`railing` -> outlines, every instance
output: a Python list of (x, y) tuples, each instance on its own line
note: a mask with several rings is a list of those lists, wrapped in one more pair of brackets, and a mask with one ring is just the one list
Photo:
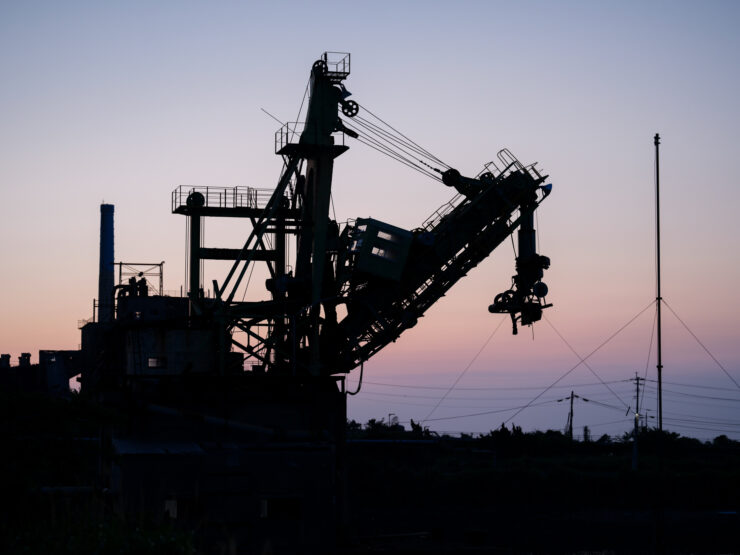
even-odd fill
[(290, 144), (297, 144), (305, 128), (305, 122), (288, 122), (281, 127), (275, 134), (275, 153), (277, 154), (286, 146)]
[[(497, 153), (498, 163), (492, 160), (484, 165), (484, 169), (475, 177), (479, 179), (487, 173), (490, 173), (494, 179), (502, 178), (511, 173), (516, 172), (521, 172), (528, 173), (535, 181), (540, 181), (544, 178), (536, 168), (536, 162), (525, 167), (506, 147)], [(465, 198), (462, 194), (458, 194), (447, 203), (443, 205), (438, 209), (426, 220), (422, 223), (422, 228), (429, 231), (438, 225), (440, 221), (457, 207)]]
[(508, 149), (504, 148), (497, 153), (498, 163), (492, 160), (484, 165), (484, 169), (475, 177), (479, 178), (486, 173), (490, 173), (495, 178), (503, 177), (508, 174), (516, 171), (528, 173), (536, 180), (542, 179), (541, 175), (535, 167), (537, 163), (533, 163), (525, 167)]
[(98, 299), (93, 299), (93, 313), (91, 318), (83, 319), (78, 319), (78, 329), (80, 329), (89, 323), (95, 323), (97, 320), (99, 304)]
[(322, 59), (326, 65), (327, 69), (327, 76), (333, 80), (341, 80), (347, 77), (350, 73), (350, 54), (341, 52), (326, 52), (322, 55)]
[(422, 228), (429, 231), (438, 225), (440, 221), (460, 204), (465, 197), (462, 194), (458, 193), (453, 198), (438, 209), (422, 223)]
[(231, 208), (265, 208), (273, 192), (269, 189), (258, 189), (250, 187), (220, 187), (181, 185), (172, 192), (172, 211), (175, 212), (178, 208), (186, 206), (189, 195), (196, 192), (202, 194), (205, 200), (204, 207)]
[(525, 173), (529, 173), (530, 176), (538, 182), (544, 178), (536, 168), (536, 162), (525, 167), (508, 149), (505, 148), (498, 152), (497, 156), (504, 169), (500, 170), (494, 162), (490, 162), (485, 165), (487, 171), (491, 172), (496, 178), (500, 175), (517, 171)]
[[(288, 122), (281, 127), (275, 134), (275, 154), (280, 154), (283, 149), (287, 146), (292, 145), (304, 144), (308, 145), (313, 144), (322, 144), (323, 139), (317, 127), (307, 128), (306, 122)], [(334, 140), (334, 146), (345, 146), (345, 134), (339, 130), (331, 134)]]

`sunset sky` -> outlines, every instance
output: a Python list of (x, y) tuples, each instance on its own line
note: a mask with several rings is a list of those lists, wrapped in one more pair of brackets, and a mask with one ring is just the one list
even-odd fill
[[(716, 360), (699, 345), (668, 308), (664, 308), (665, 428), (707, 439), (722, 433), (740, 440), (740, 390), (727, 374), (740, 383), (740, 223), (738, 219), (740, 138), (740, 3), (732, 1), (578, 2), (385, 2), (3, 2), (0, 6), (0, 260), (0, 353), (38, 355), (38, 349), (75, 349), (79, 342), (78, 320), (90, 317), (97, 288), (99, 204), (115, 204), (116, 261), (165, 261), (165, 290), (179, 290), (184, 280), (185, 220), (171, 213), (170, 192), (180, 184), (274, 188), (282, 165), (272, 148), (277, 125), (261, 108), (283, 121), (295, 120), (312, 63), (326, 50), (352, 52), (352, 73), (345, 83), (355, 99), (464, 174), (474, 175), (503, 147), (549, 174), (554, 190), (539, 212), (540, 251), (553, 259), (545, 278), (550, 290), (547, 319), (513, 337), (508, 322), (486, 343), (502, 317), (486, 311), (495, 294), (508, 288), (515, 264), (511, 247), (505, 244), (430, 310), (419, 324), (365, 365), (363, 391), (349, 400), (349, 416), (360, 421), (396, 415), (401, 422), (420, 421), (438, 431), (483, 432), (499, 426), (535, 397), (580, 362), (571, 349), (585, 357), (647, 307), (629, 327), (582, 364), (511, 421), (528, 429), (564, 428), (567, 416), (565, 402), (556, 402), (572, 391), (595, 402), (576, 404), (576, 434), (589, 424), (593, 435), (620, 434), (631, 426), (635, 372), (655, 380), (655, 348), (649, 353), (655, 309), (654, 133), (660, 132), (664, 299)], [(369, 216), (410, 230), (451, 197), (453, 191), (348, 139), (351, 150), (336, 160), (333, 198), (338, 220)], [(249, 228), (217, 223), (205, 230), (208, 246), (241, 247)], [(206, 266), (206, 283), (224, 278), (223, 266)], [(655, 383), (649, 382), (645, 406), (655, 415)], [(433, 412), (444, 393), (459, 379), (457, 386)]]

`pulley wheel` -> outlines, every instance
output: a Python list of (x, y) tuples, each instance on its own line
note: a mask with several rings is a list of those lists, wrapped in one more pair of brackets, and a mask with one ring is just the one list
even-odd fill
[(359, 111), (359, 106), (357, 102), (352, 100), (349, 100), (342, 102), (342, 113), (346, 116), (351, 118), (356, 116)]
[(317, 73), (321, 75), (326, 75), (327, 71), (327, 65), (325, 61), (320, 59), (313, 63), (313, 70)]

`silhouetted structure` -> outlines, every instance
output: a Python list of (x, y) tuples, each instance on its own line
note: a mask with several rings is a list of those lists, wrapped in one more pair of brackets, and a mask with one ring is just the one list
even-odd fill
[(75, 350), (40, 350), (39, 355), (39, 360), (38, 364), (31, 364), (31, 353), (23, 353), (18, 357), (18, 366), (10, 366), (11, 358), (9, 354), (0, 355), (0, 389), (7, 391), (45, 393), (56, 396), (69, 396), (69, 380), (80, 372), (80, 352)]
[(100, 259), (99, 274), (98, 297), (98, 317), (100, 322), (109, 322), (113, 320), (113, 301), (112, 294), (114, 282), (114, 206), (110, 204), (101, 204), (100, 209), (101, 214), (100, 237)]
[[(348, 150), (344, 136), (360, 137), (350, 123), (361, 111), (343, 84), (350, 72), (350, 54), (326, 53), (312, 66), (306, 122), (287, 124), (276, 133), (276, 153), (283, 158), (284, 170), (274, 190), (180, 186), (172, 194), (172, 211), (188, 217), (189, 239), (188, 296), (179, 298), (160, 295), (150, 295), (143, 277), (113, 286), (112, 206), (101, 212), (100, 318), (82, 326), (82, 388), (110, 407), (119, 407), (127, 418), (124, 425), (108, 431), (114, 457), (103, 462), (103, 477), (120, 512), (164, 516), (200, 529), (205, 537), (256, 550), (281, 547), (306, 553), (330, 552), (345, 520), (345, 443), (346, 401), (344, 377), (410, 327), (461, 278), (520, 227), (517, 272), (510, 289), (496, 297), (490, 311), (510, 314), (513, 322), (528, 325), (540, 319), (548, 288), (540, 280), (550, 260), (536, 253), (533, 213), (552, 188), (533, 165), (524, 166), (506, 149), (474, 179), (440, 163), (437, 179), (457, 190), (457, 195), (417, 228), (409, 231), (369, 217), (340, 224), (329, 217), (334, 159)], [(203, 218), (246, 218), (253, 228), (242, 248), (205, 247)], [(245, 277), (256, 263), (267, 265), (266, 300), (239, 301)], [(202, 260), (230, 260), (233, 266), (221, 284), (214, 280), (214, 298), (203, 295)], [(108, 319), (103, 299), (114, 302)]]

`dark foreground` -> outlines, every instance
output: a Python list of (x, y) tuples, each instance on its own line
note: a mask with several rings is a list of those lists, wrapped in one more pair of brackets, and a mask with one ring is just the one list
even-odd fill
[[(375, 425), (370, 430), (350, 426), (346, 457), (349, 507), (337, 552), (356, 554), (383, 553), (740, 553), (740, 444), (721, 437), (710, 444), (670, 435), (642, 434), (638, 471), (631, 471), (632, 447), (628, 441), (573, 442), (556, 432), (524, 434), (517, 430), (497, 430), (482, 438), (452, 439)], [(81, 400), (53, 401), (40, 397), (3, 395), (0, 427), (4, 453), (0, 465), (0, 553), (158, 553), (244, 553), (237, 545), (204, 543), (198, 527), (178, 527), (176, 521), (144, 515), (122, 518), (111, 511), (109, 495), (96, 481), (99, 452), (97, 437), (102, 423), (118, 418)], [(285, 553), (266, 544), (258, 553)]]
[(740, 519), (737, 512), (740, 496), (740, 451), (737, 446), (665, 445), (664, 470), (661, 474), (655, 447), (646, 444), (638, 472), (631, 471), (631, 446), (619, 444), (606, 445), (560, 444), (566, 440), (558, 434), (548, 438), (543, 434), (539, 437), (522, 437), (502, 449), (484, 448), (485, 441), (443, 440), (427, 444), (362, 443), (351, 445), (350, 484), (353, 531), (367, 554), (390, 548), (406, 553), (740, 553)]

